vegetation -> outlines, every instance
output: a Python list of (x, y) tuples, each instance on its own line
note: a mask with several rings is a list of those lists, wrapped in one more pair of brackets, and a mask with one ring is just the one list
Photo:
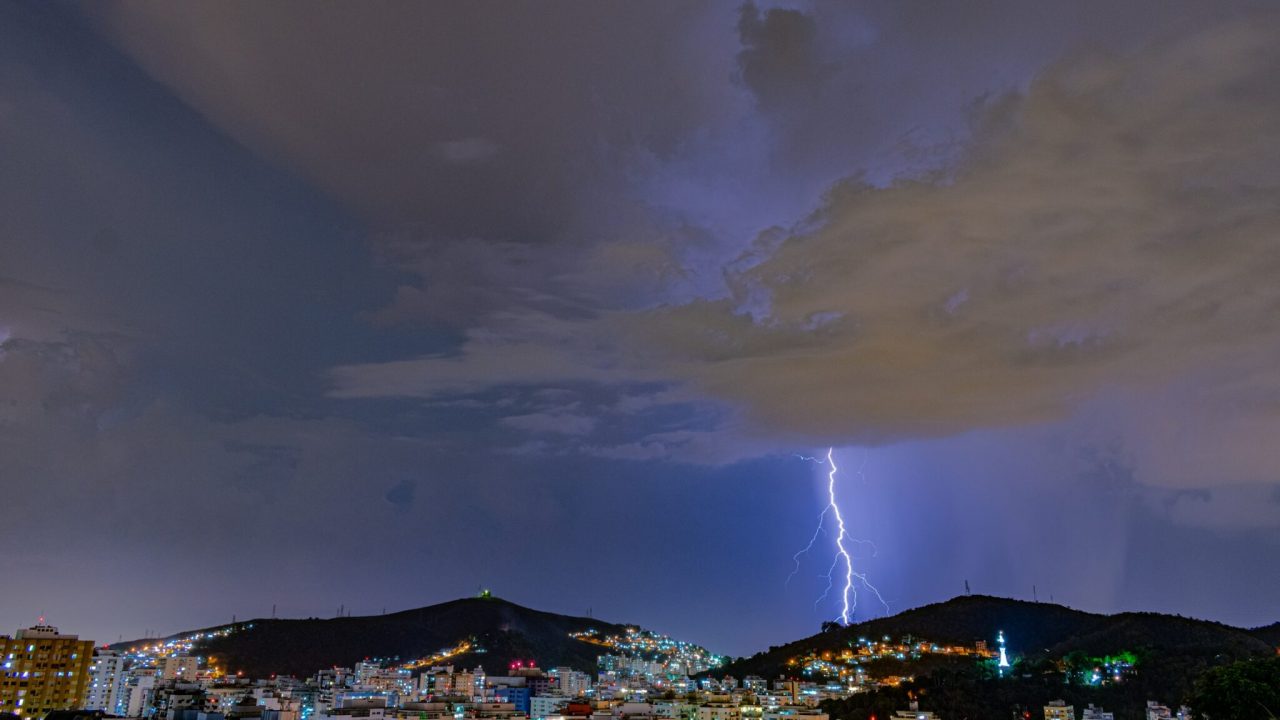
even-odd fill
[[(890, 657), (860, 661), (868, 677), (911, 676), (910, 681), (823, 704), (824, 709), (834, 720), (865, 720), (889, 717), (912, 701), (951, 720), (1027, 717), (1040, 718), (1046, 703), (1060, 698), (1080, 709), (1092, 703), (1115, 713), (1117, 718), (1143, 718), (1148, 699), (1176, 706), (1197, 697), (1213, 720), (1231, 720), (1236, 717), (1265, 718), (1278, 711), (1267, 694), (1254, 698), (1240, 688), (1280, 687), (1274, 647), (1257, 633), (1216, 623), (1153, 613), (1125, 613), (1107, 617), (1052, 605), (978, 596), (969, 596), (841, 629), (827, 626), (817, 635), (739, 661), (722, 670), (733, 675), (757, 674), (767, 677), (796, 673), (788, 659), (828, 653), (828, 658), (856, 645), (859, 638), (899, 640), (903, 638), (969, 645), (984, 639), (990, 648), (999, 629), (1007, 636), (1014, 667), (998, 677), (993, 660), (978, 661), (971, 657), (923, 654), (900, 660)], [(1223, 702), (1234, 694), (1254, 704), (1234, 716)]]
[(1263, 718), (1277, 718), (1280, 714), (1280, 656), (1271, 658), (1242, 661), (1208, 671), (1197, 682), (1189, 703), (1196, 717), (1214, 720), (1259, 720)]
[[(1280, 707), (1280, 657), (1256, 658), (1225, 664), (1224, 655), (1168, 654), (1150, 651), (1123, 658), (1086, 658), (1079, 656), (1057, 661), (1042, 657), (1021, 661), (1002, 679), (985, 663), (937, 665), (911, 682), (823, 703), (823, 710), (836, 720), (865, 720), (888, 717), (914, 700), (948, 720), (972, 720), (1018, 716), (1042, 717), (1042, 707), (1052, 700), (1062, 699), (1079, 708), (1094, 704), (1115, 713), (1117, 718), (1143, 718), (1147, 700), (1157, 700), (1175, 706), (1185, 703), (1209, 720), (1263, 720), (1276, 717)], [(1081, 670), (1103, 660), (1132, 660), (1136, 670), (1118, 682), (1092, 684), (1084, 680)]]
[[(889, 717), (894, 710), (904, 709), (911, 700), (919, 701), (921, 709), (934, 711), (948, 720), (986, 720), (1030, 713), (1031, 718), (1043, 718), (1042, 709), (1049, 701), (1062, 699), (1080, 709), (1092, 703), (1115, 713), (1117, 718), (1143, 718), (1146, 701), (1154, 699), (1177, 705), (1188, 699), (1195, 676), (1165, 674), (1155, 669), (1138, 673), (1122, 682), (1100, 685), (1071, 682), (1056, 662), (1042, 660), (1018, 665), (1011, 676), (999, 678), (980, 665), (942, 668), (903, 686), (853, 695), (843, 700), (823, 702), (823, 710), (836, 720), (865, 720)], [(1251, 714), (1221, 714), (1223, 705), (1213, 705), (1212, 720), (1259, 719), (1267, 717), (1254, 704)]]

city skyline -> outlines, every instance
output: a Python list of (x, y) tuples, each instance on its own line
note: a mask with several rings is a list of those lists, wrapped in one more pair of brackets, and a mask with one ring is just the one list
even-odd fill
[(1280, 100), (1277, 8), (1256, 0), (953, 4), (917, 2), (363, 4), (47, 3), (1, 0), (0, 33), (0, 634), (47, 621), (99, 644), (259, 618), (376, 615), (473, 596), (479, 587), (532, 608), (635, 624), (736, 657), (811, 635), (841, 615), (845, 578), (860, 592), (852, 623), (972, 593), (1052, 602), (1094, 613), (1150, 610), (1257, 628), (1280, 620), (1280, 402), (1280, 209)]
[(1046, 720), (1088, 720), (1189, 720), (1249, 718), (1278, 699), (1280, 623), (1250, 632), (1178, 616), (1144, 613), (1098, 616), (1050, 604), (971, 595), (852, 626), (830, 621), (817, 634), (746, 657), (732, 658), (651, 630), (585, 617), (570, 617), (521, 607), (482, 590), (474, 597), (382, 617), (242, 621), (168, 638), (99, 646), (43, 623), (8, 637), (1, 634), (0, 712), (10, 719), (99, 720), (108, 716), (173, 720), (443, 720), (463, 718), (533, 720), (830, 720), (834, 712), (865, 720), (890, 713), (903, 719), (981, 718), (1012, 709), (1024, 719), (1042, 708)]

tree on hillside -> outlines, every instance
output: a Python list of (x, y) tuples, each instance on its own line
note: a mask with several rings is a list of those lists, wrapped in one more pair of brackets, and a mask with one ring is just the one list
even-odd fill
[(1189, 703), (1195, 717), (1201, 720), (1254, 720), (1280, 717), (1280, 657), (1241, 661), (1206, 672), (1197, 682)]

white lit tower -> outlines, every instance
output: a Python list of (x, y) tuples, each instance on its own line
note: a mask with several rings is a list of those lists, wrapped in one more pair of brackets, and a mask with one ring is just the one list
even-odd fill
[(998, 674), (1003, 677), (1006, 669), (1011, 667), (1007, 657), (1006, 642), (1002, 629), (998, 633), (997, 642), (999, 649)]

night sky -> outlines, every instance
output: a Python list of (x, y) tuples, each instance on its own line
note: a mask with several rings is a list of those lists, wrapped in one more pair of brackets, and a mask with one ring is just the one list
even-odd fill
[[(1280, 620), (1280, 49), (1280, 8), (1271, 2), (1157, 0), (792, 2), (775, 5), (623, 2), (0, 3), (0, 633), (31, 625), (41, 613), (64, 630), (103, 642), (269, 615), (371, 614), (432, 604), (485, 589), (540, 609), (632, 622), (737, 655), (810, 634), (840, 613), (835, 595), (818, 602), (833, 552), (823, 535), (787, 581), (826, 501), (826, 468), (802, 458), (836, 447), (842, 504), (857, 558), (894, 612), (965, 591), (1049, 600), (1092, 611), (1159, 610), (1253, 626)], [(856, 619), (886, 612), (862, 593)]]

